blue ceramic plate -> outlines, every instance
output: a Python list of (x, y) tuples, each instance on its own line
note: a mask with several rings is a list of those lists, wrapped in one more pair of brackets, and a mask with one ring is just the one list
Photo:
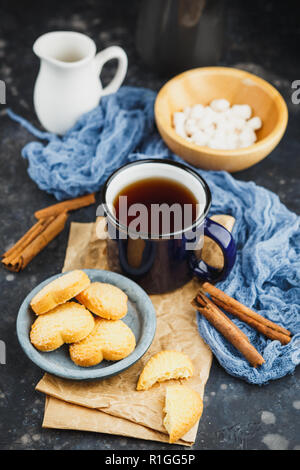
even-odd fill
[(69, 356), (68, 345), (64, 345), (58, 349), (52, 352), (41, 352), (34, 348), (29, 339), (30, 328), (36, 317), (30, 306), (30, 301), (39, 290), (51, 281), (62, 275), (62, 273), (51, 277), (33, 289), (23, 302), (20, 308), (17, 319), (17, 335), (21, 346), (27, 356), (38, 366), (45, 371), (60, 377), (77, 380), (107, 378), (123, 371), (131, 366), (143, 356), (153, 341), (156, 327), (156, 316), (154, 308), (150, 299), (143, 289), (134, 282), (119, 274), (103, 270), (87, 269), (85, 271), (93, 283), (97, 281), (109, 283), (118, 287), (126, 293), (128, 297), (128, 314), (122, 319), (132, 330), (136, 339), (136, 349), (127, 357), (117, 362), (102, 361), (99, 365), (87, 368), (83, 368), (78, 366), (73, 363)]

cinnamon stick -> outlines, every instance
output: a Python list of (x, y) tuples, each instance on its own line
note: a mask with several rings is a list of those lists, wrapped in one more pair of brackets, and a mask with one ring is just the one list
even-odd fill
[(55, 204), (35, 212), (34, 214), (37, 219), (46, 218), (50, 216), (56, 216), (62, 213), (78, 209), (95, 203), (95, 193), (94, 193), (72, 199), (64, 201), (60, 203)]
[[(264, 359), (250, 342), (246, 340), (240, 329), (228, 318), (224, 321), (224, 317), (218, 307), (213, 304), (213, 302), (208, 302), (206, 296), (200, 292), (194, 300), (193, 304), (204, 317), (228, 340), (248, 361), (254, 368), (265, 363)], [(205, 307), (202, 307), (204, 303)]]
[(12, 260), (16, 258), (18, 254), (20, 254), (47, 226), (54, 220), (54, 216), (47, 219), (41, 219), (27, 231), (21, 239), (12, 247), (6, 252), (2, 256), (4, 264), (8, 264)]
[(51, 218), (50, 221), (41, 233), (37, 233), (39, 234), (20, 252), (16, 252), (15, 256), (10, 255), (10, 256), (3, 259), (2, 262), (8, 269), (12, 271), (17, 272), (25, 268), (32, 259), (60, 233), (63, 229), (68, 216), (67, 212), (63, 212), (56, 217)]
[[(223, 318), (226, 323), (226, 321), (230, 322), (231, 325), (232, 323), (232, 327), (236, 328), (240, 335), (244, 337), (246, 341), (250, 342), (249, 338), (248, 337), (243, 331), (238, 328), (238, 326), (227, 317), (224, 312), (218, 309), (219, 310), (219, 314), (222, 315)], [(205, 296), (205, 302), (199, 295), (197, 298), (198, 304), (202, 306), (202, 307), (206, 307), (207, 304), (213, 304), (213, 303), (209, 298)]]
[(231, 313), (255, 329), (269, 338), (273, 340), (278, 340), (284, 345), (288, 344), (291, 340), (291, 337), (267, 326), (259, 321), (255, 320), (251, 317), (246, 315), (241, 312), (236, 312), (229, 306), (220, 300), (213, 297), (211, 297), (214, 303), (228, 312)]
[(255, 312), (238, 301), (232, 298), (216, 287), (206, 281), (202, 286), (203, 290), (210, 294), (216, 304), (220, 304), (221, 307), (228, 312), (234, 315), (244, 321), (248, 323), (251, 319), (271, 329), (284, 335), (291, 336), (291, 332), (284, 328), (276, 324)]

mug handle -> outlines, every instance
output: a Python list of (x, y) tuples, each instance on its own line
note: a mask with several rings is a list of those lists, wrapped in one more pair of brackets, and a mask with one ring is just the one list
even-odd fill
[(100, 52), (96, 54), (95, 59), (98, 68), (98, 72), (100, 76), (103, 67), (106, 62), (112, 59), (118, 59), (118, 67), (115, 75), (112, 80), (101, 92), (101, 97), (109, 94), (114, 93), (118, 90), (123, 82), (127, 72), (128, 63), (128, 59), (125, 51), (121, 47), (117, 46), (111, 46)]
[(218, 244), (222, 251), (224, 258), (224, 265), (221, 271), (209, 265), (202, 260), (197, 259), (195, 253), (192, 253), (190, 259), (190, 266), (194, 274), (201, 279), (211, 282), (217, 282), (226, 278), (230, 272), (234, 264), (236, 257), (236, 246), (233, 238), (230, 232), (225, 227), (208, 218), (206, 218), (204, 222), (204, 235), (210, 238)]

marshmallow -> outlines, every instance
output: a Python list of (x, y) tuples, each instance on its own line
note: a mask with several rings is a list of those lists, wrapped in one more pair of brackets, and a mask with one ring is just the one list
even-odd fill
[(256, 139), (257, 139), (255, 133), (250, 127), (246, 128), (240, 133), (239, 138), (240, 147), (246, 147), (251, 145), (255, 143)]
[(185, 124), (185, 118), (186, 120), (184, 113), (180, 112), (175, 112), (173, 116), (173, 121), (176, 133), (182, 137), (186, 138), (187, 137), (184, 124)]
[(208, 107), (201, 104), (189, 107), (185, 107), (182, 112), (175, 112), (173, 116), (173, 122), (176, 133), (188, 141), (192, 142), (200, 146), (208, 146), (215, 149), (232, 150), (247, 147), (255, 143), (257, 139), (255, 131), (261, 128), (262, 122), (258, 116), (251, 118), (252, 111), (250, 105), (234, 105), (230, 108), (230, 103), (225, 99), (214, 99)]
[(208, 137), (203, 131), (199, 130), (192, 136), (192, 142), (196, 144), (197, 145), (202, 146), (206, 146), (208, 142)]
[(211, 109), (212, 109), (217, 112), (222, 112), (228, 110), (230, 107), (230, 103), (225, 99), (214, 99), (210, 104)]
[(250, 126), (253, 130), (257, 130), (261, 128), (262, 126), (262, 122), (260, 118), (256, 116), (247, 121), (247, 125)]
[(216, 130), (215, 126), (212, 124), (208, 126), (207, 126), (204, 131), (208, 138), (213, 136)]
[(198, 127), (197, 122), (195, 119), (190, 118), (185, 121), (185, 130), (188, 136), (191, 136), (198, 131)]
[(238, 135), (234, 134), (228, 134), (226, 138), (226, 149), (230, 150), (234, 150), (238, 148), (239, 144), (239, 140)]
[(190, 107), (185, 107), (183, 111), (184, 116), (187, 118), (191, 117), (190, 116), (190, 115), (192, 108)]
[(209, 147), (214, 149), (223, 150), (225, 149), (226, 145), (226, 140), (221, 138), (213, 137), (209, 140), (208, 145)]
[(246, 120), (250, 119), (252, 112), (251, 107), (248, 105), (233, 105), (231, 109), (233, 114), (237, 117), (241, 118), (245, 120)]
[(233, 134), (235, 131), (235, 126), (233, 121), (228, 119), (225, 119), (225, 118), (220, 122), (219, 122), (216, 129), (224, 132), (228, 134)]
[(190, 113), (190, 117), (194, 119), (198, 119), (202, 118), (205, 112), (205, 107), (201, 104), (197, 104), (192, 108)]
[(173, 116), (173, 118), (174, 126), (179, 125), (184, 125), (186, 119), (184, 113), (180, 112), (175, 112)]
[(204, 113), (206, 114), (198, 121), (199, 129), (203, 130), (204, 131), (214, 125), (214, 120), (212, 116), (208, 113)]
[(231, 121), (231, 122), (233, 126), (235, 131), (242, 132), (246, 127), (246, 121), (244, 119), (237, 117), (233, 117)]

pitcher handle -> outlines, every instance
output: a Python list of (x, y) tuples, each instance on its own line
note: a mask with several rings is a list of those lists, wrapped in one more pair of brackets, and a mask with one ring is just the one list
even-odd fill
[(103, 67), (106, 62), (112, 59), (118, 59), (118, 67), (115, 75), (111, 82), (105, 87), (102, 89), (101, 96), (107, 95), (116, 92), (119, 88), (123, 82), (127, 72), (128, 63), (128, 59), (125, 51), (121, 47), (117, 46), (111, 46), (95, 55), (95, 60), (98, 68), (98, 72), (100, 76)]

